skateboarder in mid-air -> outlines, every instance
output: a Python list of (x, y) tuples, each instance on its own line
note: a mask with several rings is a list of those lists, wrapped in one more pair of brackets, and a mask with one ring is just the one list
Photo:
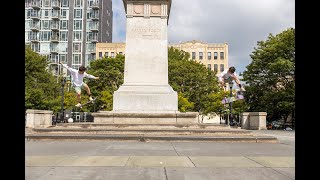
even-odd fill
[(222, 72), (220, 74), (218, 77), (219, 82), (221, 87), (224, 88), (225, 92), (227, 90), (226, 87), (225, 83), (229, 83), (234, 80), (235, 80), (236, 84), (239, 86), (240, 90), (241, 91), (245, 91), (244, 87), (241, 84), (235, 71), (237, 70), (233, 67), (228, 68), (230, 69), (226, 69)]
[(85, 90), (89, 96), (89, 101), (93, 101), (89, 86), (85, 83), (83, 82), (83, 78), (85, 77), (93, 79), (99, 79), (99, 77), (96, 77), (92, 75), (85, 73), (86, 69), (84, 66), (80, 66), (78, 70), (72, 68), (66, 65), (61, 62), (61, 65), (69, 70), (71, 74), (72, 85), (74, 88), (77, 94), (77, 98), (78, 104), (74, 105), (77, 107), (81, 107), (81, 90), (84, 89), (86, 89)]

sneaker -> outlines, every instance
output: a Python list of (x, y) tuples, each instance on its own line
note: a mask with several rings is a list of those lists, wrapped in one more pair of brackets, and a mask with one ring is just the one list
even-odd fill
[(78, 107), (81, 107), (81, 104), (79, 103), (74, 106)]
[(89, 101), (93, 101), (93, 99), (90, 95), (89, 100)]

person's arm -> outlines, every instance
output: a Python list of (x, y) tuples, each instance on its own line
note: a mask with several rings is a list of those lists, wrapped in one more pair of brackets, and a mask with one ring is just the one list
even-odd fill
[(77, 71), (76, 70), (70, 67), (66, 64), (63, 64), (61, 61), (60, 63), (61, 65), (71, 72)]
[(99, 77), (96, 77), (92, 75), (85, 72), (84, 75), (85, 77), (93, 79), (99, 79)]

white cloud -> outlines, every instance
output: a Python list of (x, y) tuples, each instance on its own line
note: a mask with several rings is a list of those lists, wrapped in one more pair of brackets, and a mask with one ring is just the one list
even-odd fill
[[(182, 41), (198, 40), (210, 43), (220, 43), (227, 42), (229, 46), (229, 64), (235, 66), (240, 73), (245, 70), (245, 66), (249, 64), (251, 60), (249, 56), (256, 46), (258, 41), (266, 40), (269, 34), (277, 34), (288, 28), (295, 27), (295, 0), (172, 0), (172, 3), (168, 28), (168, 42), (175, 43)], [(114, 20), (113, 24), (114, 28), (113, 35), (114, 42), (120, 41), (125, 42), (125, 14), (122, 0), (116, 0), (114, 4), (114, 16), (117, 12), (119, 14)]]

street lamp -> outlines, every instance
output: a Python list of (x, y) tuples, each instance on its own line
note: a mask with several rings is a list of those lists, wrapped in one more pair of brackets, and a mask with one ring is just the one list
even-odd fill
[(233, 125), (232, 109), (232, 99), (231, 101), (232, 96), (232, 92), (233, 82), (231, 81), (229, 81), (230, 94), (230, 98), (229, 102), (230, 100), (229, 104), (230, 112), (229, 125)]
[(61, 92), (62, 96), (61, 105), (61, 118), (60, 122), (64, 120), (64, 87), (66, 83), (66, 79), (63, 77), (62, 76), (61, 83)]

